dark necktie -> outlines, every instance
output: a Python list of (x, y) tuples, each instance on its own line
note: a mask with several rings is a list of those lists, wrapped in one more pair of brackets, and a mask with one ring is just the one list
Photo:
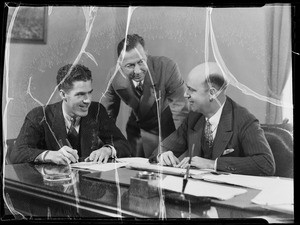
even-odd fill
[(72, 119), (71, 121), (71, 125), (68, 132), (67, 136), (69, 141), (73, 148), (74, 149), (80, 150), (78, 148), (79, 139), (78, 141), (78, 133), (75, 128), (75, 125), (76, 119)]
[(205, 141), (208, 147), (211, 148), (213, 145), (213, 136), (212, 131), (211, 124), (207, 118), (204, 132), (205, 137)]
[(136, 92), (137, 92), (139, 99), (143, 94), (143, 86), (142, 82), (138, 82), (140, 83), (134, 88), (136, 88)]

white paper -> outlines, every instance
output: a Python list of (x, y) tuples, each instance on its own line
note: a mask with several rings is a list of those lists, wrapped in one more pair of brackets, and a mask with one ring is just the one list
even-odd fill
[(256, 197), (252, 199), (252, 202), (256, 204), (277, 210), (287, 212), (293, 212), (294, 208), (294, 192), (293, 181), (291, 180), (285, 180), (277, 179), (277, 182), (271, 187), (263, 189)]
[(86, 169), (98, 171), (107, 171), (119, 168), (120, 167), (126, 166), (129, 163), (107, 163), (103, 164), (92, 162), (81, 162), (77, 163), (71, 164), (71, 167), (83, 169)]
[[(195, 196), (207, 197), (211, 197), (216, 198), (222, 200), (227, 200), (237, 195), (239, 195), (247, 192), (247, 190), (243, 188), (231, 187), (226, 186), (214, 183), (211, 183), (198, 180), (188, 179), (188, 180), (184, 193), (187, 194)], [(181, 192), (182, 187), (183, 183), (183, 179), (179, 177), (173, 176), (166, 176), (166, 178), (162, 181), (161, 186), (161, 188), (177, 192)]]
[(150, 165), (149, 160), (148, 158), (136, 157), (126, 157), (122, 158), (117, 158), (116, 161), (119, 162), (124, 163), (135, 164), (133, 163), (145, 164)]
[[(261, 190), (274, 187), (275, 185), (282, 184), (282, 185), (287, 184), (292, 181), (289, 179), (281, 179), (277, 177), (254, 176), (246, 175), (233, 174), (223, 175), (214, 175), (209, 174), (201, 176), (201, 180), (202, 179), (213, 182), (219, 182), (236, 185), (252, 188)], [(193, 176), (193, 178), (197, 179), (197, 176)]]
[[(171, 173), (175, 175), (179, 175), (181, 176), (185, 174), (186, 173), (186, 169), (173, 167), (167, 166), (162, 166), (157, 164), (153, 164), (147, 163), (149, 164), (143, 163), (131, 163), (130, 162), (129, 167), (136, 169), (143, 170), (148, 170), (156, 172), (169, 173)], [(206, 170), (194, 169), (190, 169), (189, 172), (190, 175), (203, 174), (209, 173), (213, 170)]]

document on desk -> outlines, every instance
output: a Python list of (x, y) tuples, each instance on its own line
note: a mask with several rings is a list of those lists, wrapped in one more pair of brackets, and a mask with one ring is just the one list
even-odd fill
[(107, 171), (117, 169), (117, 168), (126, 166), (129, 163), (109, 163), (101, 164), (94, 162), (78, 162), (80, 163), (76, 163), (70, 164), (72, 168), (85, 169), (97, 171)]
[(283, 184), (291, 182), (292, 181), (288, 180), (281, 179), (277, 177), (256, 176), (246, 175), (232, 174), (222, 175), (224, 174), (219, 175), (205, 174), (203, 176), (197, 175), (191, 176), (196, 179), (198, 179), (196, 178), (202, 179), (207, 181), (237, 185), (241, 186), (246, 187), (262, 190), (262, 189), (271, 188), (281, 183)]
[[(220, 200), (227, 200), (237, 195), (239, 195), (247, 192), (247, 190), (243, 188), (233, 187), (226, 186), (221, 184), (211, 183), (203, 181), (198, 180), (188, 179), (188, 180), (184, 193), (187, 194), (195, 196), (204, 197), (209, 197), (216, 198)], [(164, 180), (162, 182), (160, 187), (167, 190), (178, 192), (180, 193), (182, 188), (183, 180), (182, 178), (174, 176), (166, 176)]]
[[(127, 166), (134, 169), (151, 171), (156, 172), (161, 172), (165, 174), (169, 174), (173, 175), (182, 176), (186, 173), (186, 169), (173, 167), (169, 166), (162, 166), (157, 164), (143, 163), (131, 163)], [(212, 172), (209, 170), (191, 169), (190, 169), (189, 173), (191, 174), (189, 175), (204, 174)]]
[(275, 210), (283, 212), (288, 212), (293, 213), (294, 209), (294, 192), (293, 181), (291, 180), (283, 180), (279, 178), (274, 181), (276, 182), (272, 185), (273, 186), (268, 188), (264, 188), (256, 197), (252, 199), (252, 202), (266, 208)]
[(148, 158), (136, 157), (126, 157), (122, 158), (117, 158), (116, 161), (122, 163), (136, 164), (135, 163), (143, 164), (148, 165), (146, 164), (150, 165), (149, 160)]

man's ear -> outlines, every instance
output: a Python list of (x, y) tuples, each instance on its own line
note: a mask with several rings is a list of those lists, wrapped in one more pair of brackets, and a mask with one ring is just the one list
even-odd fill
[(59, 91), (60, 97), (63, 99), (61, 100), (67, 101), (66, 94), (64, 90), (60, 89)]
[(212, 87), (209, 89), (210, 101), (213, 101), (217, 96), (216, 97), (217, 90), (213, 87)]

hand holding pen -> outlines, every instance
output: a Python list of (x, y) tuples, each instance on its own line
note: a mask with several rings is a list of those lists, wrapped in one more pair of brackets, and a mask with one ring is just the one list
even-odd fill
[(65, 139), (67, 144), (67, 147), (65, 144), (64, 146), (61, 139), (59, 140), (60, 150), (57, 152), (60, 152), (62, 159), (68, 163), (73, 163), (78, 162), (79, 157), (78, 154), (77, 150), (73, 149), (68, 139)]

